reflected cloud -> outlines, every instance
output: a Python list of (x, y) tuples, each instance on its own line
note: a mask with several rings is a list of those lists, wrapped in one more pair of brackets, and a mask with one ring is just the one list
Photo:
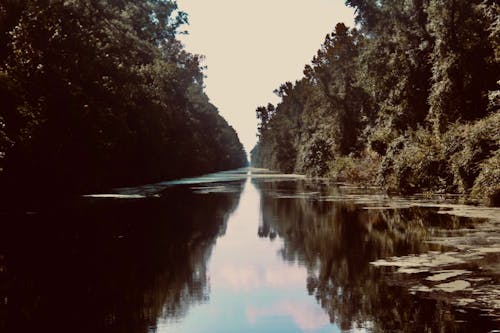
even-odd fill
[(291, 317), (296, 325), (304, 332), (313, 332), (322, 328), (325, 326), (330, 324), (328, 316), (320, 307), (313, 304), (288, 300), (286, 301), (279, 302), (267, 307), (249, 307), (246, 312), (247, 320), (254, 325), (260, 320), (266, 317), (283, 317), (281, 316)]
[(248, 266), (241, 267), (233, 266), (224, 266), (219, 271), (215, 272), (213, 282), (217, 281), (218, 285), (224, 286), (234, 291), (253, 291), (264, 287), (268, 287), (276, 289), (291, 289), (304, 287), (307, 276), (307, 272), (303, 269), (297, 266), (287, 265), (283, 264), (276, 267), (270, 267)]

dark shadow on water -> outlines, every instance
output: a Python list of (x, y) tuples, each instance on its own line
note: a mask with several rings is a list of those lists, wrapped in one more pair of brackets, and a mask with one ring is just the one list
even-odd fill
[(193, 304), (207, 301), (209, 297), (206, 272), (206, 263), (216, 238), (225, 232), (227, 218), (237, 206), (243, 183), (234, 181), (231, 193), (197, 194), (182, 186), (170, 189), (157, 198), (117, 200), (84, 198), (51, 204), (36, 212), (2, 213), (0, 228), (0, 332), (154, 332), (159, 318), (182, 318)]
[(473, 226), (472, 220), (449, 215), (437, 214), (437, 209), (416, 207), (400, 209), (365, 209), (362, 205), (346, 202), (321, 200), (326, 197), (339, 195), (339, 188), (311, 181), (287, 182), (271, 182), (253, 181), (262, 193), (261, 200), (262, 221), (257, 232), (259, 237), (282, 238), (285, 244), (280, 253), (284, 260), (306, 266), (309, 275), (304, 284), (308, 291), (329, 315), (330, 321), (346, 331), (362, 326), (372, 332), (486, 332), (498, 328), (498, 323), (474, 311), (461, 312), (446, 303), (413, 295), (407, 289), (388, 282), (387, 271), (369, 264), (380, 258), (445, 250), (444, 247), (423, 242), (433, 234), (434, 227), (453, 229)]
[[(0, 213), (0, 332), (12, 333), (25, 332), (154, 332), (164, 320), (183, 320), (193, 305), (208, 302), (211, 295), (207, 273), (207, 263), (217, 238), (225, 233), (228, 218), (238, 205), (244, 184), (242, 180), (229, 182), (225, 181), (167, 187), (159, 197), (127, 199), (81, 198), (77, 200), (49, 200), (36, 211)], [(447, 250), (444, 246), (424, 242), (438, 229), (453, 232), (465, 227), (472, 228), (477, 221), (439, 213), (437, 208), (383, 208), (368, 209), (362, 204), (342, 199), (343, 193), (336, 186), (320, 181), (274, 179), (264, 177), (252, 181), (260, 193), (260, 208), (262, 216), (257, 232), (248, 236), (283, 241), (279, 260), (298, 264), (307, 270), (307, 277), (303, 283), (303, 290), (311, 295), (329, 316), (330, 321), (346, 332), (359, 326), (374, 332), (486, 332), (498, 328), (498, 324), (474, 310), (460, 312), (449, 303), (409, 292), (392, 267), (375, 267), (369, 263), (382, 258)], [(217, 323), (223, 329), (225, 322)]]

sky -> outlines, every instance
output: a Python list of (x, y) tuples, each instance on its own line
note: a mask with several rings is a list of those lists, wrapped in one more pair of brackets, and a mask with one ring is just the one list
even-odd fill
[(255, 109), (270, 102), (276, 105), (279, 99), (272, 91), (285, 82), (300, 79), (305, 65), (310, 62), (323, 42), (326, 34), (330, 33), (338, 22), (343, 22), (349, 26), (353, 26), (354, 11), (344, 5), (344, 0), (177, 0), (179, 9), (189, 14), (189, 25), (184, 27), (189, 34), (180, 37), (189, 52), (205, 55), (205, 91), (222, 116), (234, 127), (247, 152), (253, 148), (257, 140), (256, 134), (257, 124)]

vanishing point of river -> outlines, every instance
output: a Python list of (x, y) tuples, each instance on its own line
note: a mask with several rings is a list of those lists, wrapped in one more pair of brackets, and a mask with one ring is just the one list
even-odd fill
[(91, 195), (76, 199), (46, 198), (46, 203), (37, 209), (24, 210), (4, 209), (0, 211), (0, 332), (131, 332), (218, 333), (235, 332), (498, 332), (500, 325), (500, 209), (459, 205), (453, 197), (390, 197), (373, 188), (364, 189), (291, 175), (274, 174), (258, 169), (243, 169), (195, 178), (117, 190), (111, 194)]

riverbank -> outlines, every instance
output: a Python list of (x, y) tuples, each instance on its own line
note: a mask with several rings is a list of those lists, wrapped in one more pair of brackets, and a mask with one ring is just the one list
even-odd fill
[[(301, 173), (317, 177), (327, 177), (361, 185), (372, 184), (384, 187), (390, 193), (409, 194), (429, 192), (462, 194), (470, 201), (493, 206), (500, 206), (500, 94), (498, 77), (500, 62), (498, 18), (500, 7), (490, 4), (461, 1), (460, 8), (437, 1), (404, 6), (384, 2), (371, 6), (362, 1), (347, 1), (356, 11), (356, 29), (339, 22), (325, 40), (311, 62), (304, 67), (304, 76), (294, 82), (285, 82), (274, 91), (281, 98), (276, 105), (269, 103), (256, 108), (259, 142), (251, 152), (252, 164), (287, 173)], [(458, 16), (463, 24), (452, 23)], [(460, 38), (449, 38), (459, 33)]]
[[(500, 131), (500, 111), (474, 123), (456, 124), (439, 137), (426, 129), (409, 130), (397, 137), (373, 137), (366, 143), (365, 148), (356, 153), (345, 155), (334, 153), (334, 146), (324, 146), (321, 151), (297, 149), (292, 161), (281, 161), (269, 146), (272, 142), (262, 139), (252, 153), (252, 163), (280, 171), (291, 165), (291, 171), (317, 177), (323, 177), (360, 186), (378, 186), (389, 193), (407, 195), (419, 193), (452, 194), (462, 196), (462, 203), (479, 204), (490, 206), (500, 206)], [(311, 160), (308, 156), (312, 154), (317, 157)]]
[[(500, 112), (472, 124), (455, 125), (440, 137), (438, 137), (423, 129), (411, 131), (389, 143), (383, 143), (388, 146), (383, 150), (376, 152), (371, 149), (367, 149), (358, 156), (344, 156), (333, 159), (327, 163), (328, 167), (327, 176), (360, 185), (369, 184), (381, 186), (391, 193), (409, 194), (420, 193), (450, 193), (463, 195), (463, 202), (493, 206), (500, 206), (500, 135), (498, 131), (500, 127)], [(370, 144), (376, 146), (376, 140)]]

